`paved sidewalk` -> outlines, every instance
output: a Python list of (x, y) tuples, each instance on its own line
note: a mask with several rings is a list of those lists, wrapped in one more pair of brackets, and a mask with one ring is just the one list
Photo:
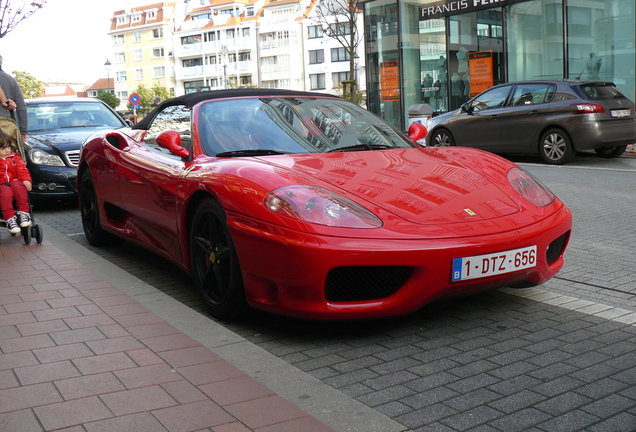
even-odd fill
[[(168, 298), (139, 281), (128, 279), (111, 268), (103, 268), (115, 283), (107, 281), (46, 240), (42, 245), (24, 245), (21, 237), (12, 237), (4, 230), (0, 235), (0, 432), (58, 431), (77, 432), (211, 431), (218, 432), (330, 431), (334, 430), (231, 364), (199, 341), (183, 332), (115, 286), (120, 285), (139, 298), (143, 298), (178, 324), (180, 320), (195, 327), (191, 333), (200, 333), (207, 345), (217, 345), (220, 351), (234, 349), (254, 350), (252, 346), (209, 320), (197, 320), (196, 313), (183, 311)], [(322, 408), (318, 411), (339, 430), (355, 430), (335, 408)], [(403, 429), (384, 424), (376, 419), (377, 430), (394, 430)], [(283, 371), (292, 380), (301, 371)], [(297, 400), (314, 398), (311, 392)], [(375, 430), (374, 426), (361, 426), (367, 430)], [(348, 416), (355, 420), (356, 415), (350, 411)], [(263, 365), (265, 373), (271, 365)]]

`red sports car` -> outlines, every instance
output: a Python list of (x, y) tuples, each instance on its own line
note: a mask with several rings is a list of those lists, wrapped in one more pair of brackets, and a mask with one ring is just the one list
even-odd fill
[(100, 132), (84, 143), (79, 164), (78, 181), (81, 214), (85, 233), (90, 244), (99, 245), (118, 237), (133, 241), (169, 259), (193, 275), (194, 282), (217, 317), (230, 319), (250, 306), (275, 313), (311, 319), (342, 319), (393, 316), (412, 312), (434, 299), (505, 286), (531, 286), (545, 282), (560, 271), (572, 224), (571, 212), (549, 190), (513, 163), (487, 152), (466, 148), (423, 148), (368, 111), (339, 98), (323, 94), (271, 89), (242, 89), (195, 93), (167, 100), (133, 128)]

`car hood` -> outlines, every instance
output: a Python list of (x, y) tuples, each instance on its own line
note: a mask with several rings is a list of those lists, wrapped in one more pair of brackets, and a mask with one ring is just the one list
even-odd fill
[(331, 189), (359, 202), (372, 204), (369, 208), (376, 206), (413, 223), (424, 224), (436, 224), (481, 221), (505, 216), (521, 211), (514, 200), (507, 196), (500, 186), (494, 184), (477, 171), (470, 169), (440, 152), (421, 149), (390, 150), (304, 155), (291, 155), (284, 157), (267, 158), (267, 163), (306, 176), (307, 184), (315, 184), (316, 179), (331, 186)]
[(64, 129), (48, 131), (45, 133), (33, 132), (29, 132), (27, 141), (30, 146), (36, 148), (40, 148), (45, 150), (54, 149), (60, 152), (64, 152), (72, 150), (79, 150), (86, 139), (94, 133), (105, 128), (73, 128), (71, 129)]

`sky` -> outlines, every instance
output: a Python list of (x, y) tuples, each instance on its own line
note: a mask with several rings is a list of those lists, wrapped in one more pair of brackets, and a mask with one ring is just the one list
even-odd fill
[(44, 7), (22, 22), (11, 32), (0, 40), (0, 53), (3, 57), (2, 69), (6, 72), (21, 71), (27, 72), (42, 82), (62, 82), (91, 85), (100, 78), (106, 78), (108, 73), (104, 64), (107, 59), (113, 62), (111, 37), (107, 34), (110, 29), (110, 21), (114, 12), (128, 7), (151, 4), (152, 0), (139, 1), (133, 0), (48, 0)]

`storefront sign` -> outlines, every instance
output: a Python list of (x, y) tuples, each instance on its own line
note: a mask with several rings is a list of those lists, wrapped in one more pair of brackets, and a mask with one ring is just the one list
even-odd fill
[(420, 20), (424, 20), (465, 13), (485, 9), (504, 6), (508, 4), (517, 2), (522, 0), (447, 0), (425, 5), (420, 7)]
[(389, 61), (380, 63), (380, 84), (381, 88), (380, 91), (381, 101), (399, 101), (399, 73), (397, 61)]
[(493, 59), (493, 51), (478, 51), (468, 53), (470, 86), (470, 98), (493, 86), (494, 82)]

